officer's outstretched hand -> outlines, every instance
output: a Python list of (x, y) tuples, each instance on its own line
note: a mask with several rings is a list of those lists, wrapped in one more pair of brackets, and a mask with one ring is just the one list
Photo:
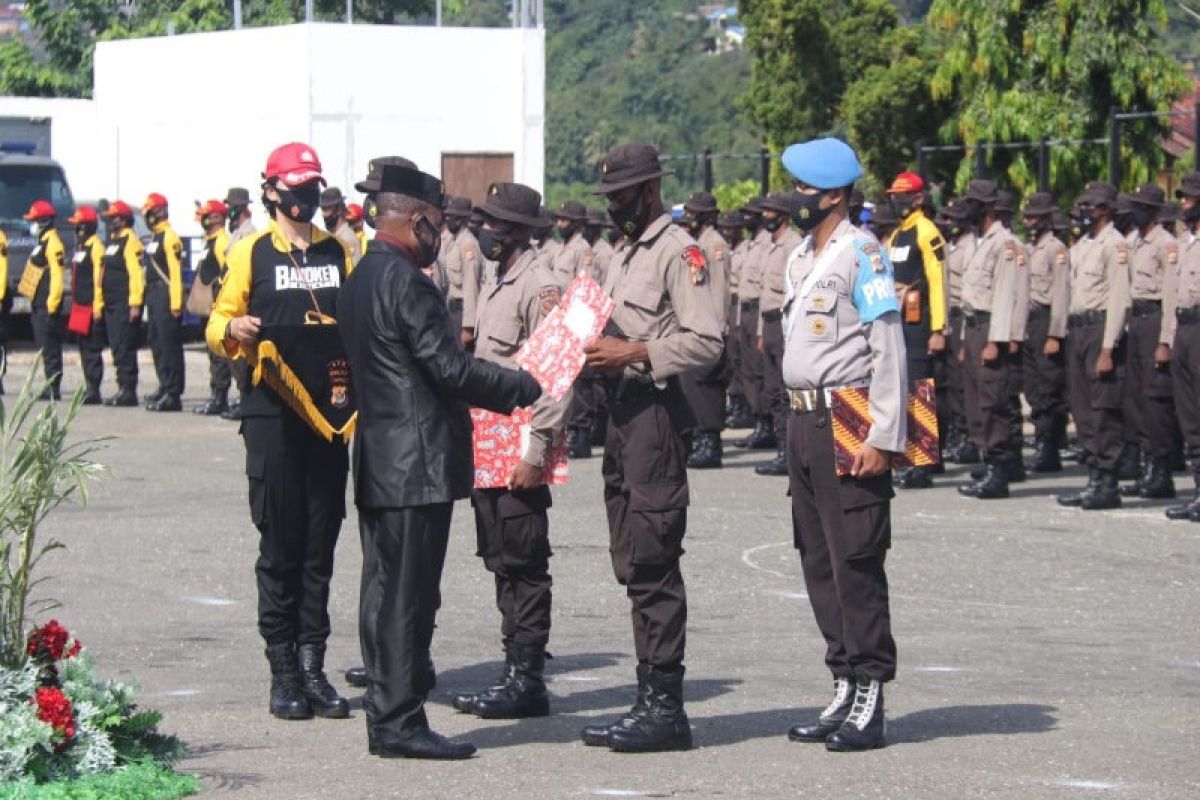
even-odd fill
[(232, 318), (228, 328), (229, 336), (242, 345), (248, 346), (254, 344), (258, 339), (261, 327), (261, 319), (250, 315), (246, 315)]
[(889, 457), (882, 451), (864, 442), (855, 457), (850, 470), (851, 476), (862, 479), (875, 477), (884, 473), (889, 467)]
[(519, 460), (517, 464), (509, 478), (508, 487), (510, 491), (519, 491), (533, 489), (544, 483), (542, 469), (529, 464), (523, 460)]
[(1156, 369), (1164, 370), (1169, 367), (1172, 357), (1172, 349), (1170, 345), (1161, 343), (1156, 346), (1154, 353), (1154, 360)]
[(645, 343), (628, 341), (606, 336), (601, 336), (592, 344), (585, 347), (586, 361), (588, 366), (601, 370), (615, 370), (639, 363), (644, 363), (648, 361), (648, 353)]
[(1045, 356), (1052, 357), (1059, 354), (1061, 350), (1061, 340), (1055, 337), (1048, 337), (1046, 338), (1043, 350)]

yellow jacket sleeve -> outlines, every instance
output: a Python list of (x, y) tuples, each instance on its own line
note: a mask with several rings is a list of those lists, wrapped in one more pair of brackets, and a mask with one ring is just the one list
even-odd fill
[(0, 229), (0, 302), (7, 297), (8, 285), (8, 260), (7, 239), (5, 234)]
[(92, 308), (94, 317), (103, 313), (104, 305), (102, 287), (102, 278), (104, 245), (97, 239), (92, 239), (89, 249), (89, 254), (92, 266), (93, 286), (93, 301)]
[(142, 263), (144, 248), (134, 232), (130, 231), (127, 235), (123, 247), (125, 260), (129, 283), (129, 306), (133, 308), (142, 306), (144, 302), (144, 296), (145, 278)]
[(57, 314), (61, 307), (63, 297), (64, 281), (65, 251), (61, 240), (55, 232), (48, 237), (46, 243), (46, 256), (49, 273), (49, 283), (47, 301), (47, 309), (50, 314)]
[(183, 246), (178, 236), (172, 229), (164, 236), (165, 256), (167, 263), (167, 270), (170, 310), (174, 313), (181, 313), (183, 309), (183, 280), (181, 259)]
[(922, 256), (924, 273), (929, 291), (930, 329), (932, 333), (941, 333), (946, 327), (946, 305), (944, 280), (946, 248), (940, 232), (932, 222), (924, 219), (919, 227), (918, 243)]
[(206, 328), (206, 341), (211, 351), (219, 355), (231, 358), (246, 357), (241, 347), (235, 340), (226, 338), (225, 331), (232, 318), (247, 315), (251, 282), (251, 265), (250, 260), (253, 244), (257, 237), (252, 237), (239, 242), (229, 250), (225, 277), (213, 306)]

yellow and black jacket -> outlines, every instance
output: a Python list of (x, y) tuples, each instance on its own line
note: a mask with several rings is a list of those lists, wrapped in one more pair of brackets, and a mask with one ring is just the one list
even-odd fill
[(30, 263), (45, 270), (40, 279), (31, 300), (31, 305), (34, 310), (43, 310), (52, 315), (59, 313), (63, 297), (65, 256), (65, 248), (56, 229), (49, 227), (39, 235), (38, 242), (28, 258)]
[(99, 303), (106, 308), (139, 307), (143, 306), (145, 281), (142, 264), (144, 249), (140, 240), (132, 229), (126, 229), (111, 236), (103, 255)]
[(72, 301), (74, 305), (86, 305), (91, 307), (94, 317), (103, 312), (103, 293), (96, 288), (101, 285), (105, 247), (94, 232), (83, 244), (77, 244), (72, 260)]
[(168, 222), (164, 220), (156, 223), (153, 229), (153, 239), (146, 248), (148, 259), (146, 275), (147, 286), (152, 287), (163, 283), (167, 283), (170, 310), (175, 313), (181, 313), (183, 308), (182, 242)]
[[(938, 227), (919, 209), (909, 214), (893, 232), (887, 243), (902, 311), (902, 317), (908, 325), (918, 324), (931, 333), (944, 331), (947, 324), (945, 286), (945, 268), (946, 250), (944, 241)], [(913, 320), (917, 316), (916, 309), (907, 307), (903, 287), (920, 292), (919, 320)]]
[(6, 234), (0, 228), (0, 303), (8, 298), (8, 250)]
[(223, 226), (214, 233), (205, 234), (205, 249), (196, 274), (196, 279), (203, 283), (212, 285), (214, 300), (218, 292), (226, 274), (230, 235)]

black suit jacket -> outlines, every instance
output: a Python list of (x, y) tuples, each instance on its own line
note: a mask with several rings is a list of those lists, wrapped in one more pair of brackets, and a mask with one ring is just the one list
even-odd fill
[(363, 509), (399, 508), (449, 502), (467, 496), (473, 484), (471, 426), (467, 404), (507, 414), (536, 400), (542, 391), (531, 375), (470, 358), (461, 348), (439, 291), (401, 248), (374, 239), (338, 294), (338, 323), (351, 365), (351, 378), (359, 412), (353, 452), (356, 504)]

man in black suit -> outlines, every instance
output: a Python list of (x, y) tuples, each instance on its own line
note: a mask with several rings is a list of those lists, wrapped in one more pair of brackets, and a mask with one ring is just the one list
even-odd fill
[(542, 392), (531, 375), (475, 360), (463, 352), (448, 322), (446, 307), (435, 285), (422, 271), (438, 258), (443, 191), (440, 181), (407, 163), (385, 165), (366, 213), (375, 219), (376, 237), (339, 293), (340, 330), (350, 360), (352, 384), (359, 411), (352, 461), (364, 559), (360, 604), (360, 640), (370, 683), (364, 698), (370, 752), (383, 757), (462, 759), (476, 752), (472, 745), (447, 739), (430, 730), (423, 705), (436, 680), (429, 652), (440, 597), (439, 585), (446, 552), (453, 501), (467, 496), (474, 482), (469, 404), (506, 414), (535, 402)]

